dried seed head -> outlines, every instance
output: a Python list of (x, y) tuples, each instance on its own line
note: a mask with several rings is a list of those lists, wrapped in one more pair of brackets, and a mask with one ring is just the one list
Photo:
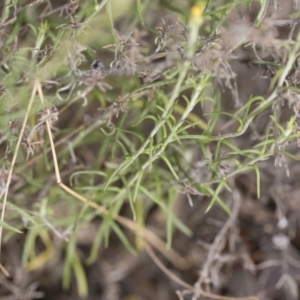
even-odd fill
[(58, 117), (59, 113), (57, 108), (54, 106), (50, 107), (52, 108), (47, 108), (44, 112), (40, 113), (40, 118), (38, 120), (38, 124), (39, 126), (44, 124), (48, 121), (49, 121), (51, 128), (53, 124), (54, 123), (58, 121)]

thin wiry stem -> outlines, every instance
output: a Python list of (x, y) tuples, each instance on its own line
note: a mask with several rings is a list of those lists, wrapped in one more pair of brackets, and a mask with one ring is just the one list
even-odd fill
[(255, 22), (255, 26), (258, 27), (263, 21), (266, 15), (269, 3), (269, 0), (261, 0), (261, 6)]
[[(50, 124), (49, 120), (46, 120), (46, 124), (47, 130), (49, 137), (52, 154), (53, 156), (53, 160), (55, 171), (57, 182), (57, 183), (61, 183), (61, 178), (58, 166), (57, 160), (56, 153), (54, 145), (52, 133)], [(37, 83), (37, 88), (40, 99), (43, 105), (45, 103), (41, 86), (40, 82)]]
[(148, 254), (157, 266), (170, 278), (175, 282), (182, 286), (183, 287), (193, 291), (194, 289), (193, 287), (185, 282), (179, 278), (174, 274), (166, 267), (163, 264), (156, 255), (150, 246), (146, 243), (144, 244), (145, 248)]
[[(5, 210), (7, 199), (9, 188), (11, 181), (13, 170), (17, 157), (17, 156), (21, 142), (25, 129), (29, 115), (32, 106), (36, 93), (38, 85), (38, 84), (37, 80), (34, 85), (30, 99), (28, 105), (25, 117), (23, 121), (22, 127), (18, 138), (13, 157), (11, 163), (6, 183), (4, 195), (3, 204), (1, 215), (1, 221), (3, 222), (4, 220)], [(3, 226), (0, 226), (0, 260), (1, 258), (1, 244), (2, 238)]]

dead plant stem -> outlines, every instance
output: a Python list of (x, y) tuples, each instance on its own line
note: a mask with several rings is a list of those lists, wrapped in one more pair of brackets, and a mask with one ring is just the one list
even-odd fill
[[(5, 188), (3, 203), (1, 215), (1, 222), (3, 223), (4, 220), (5, 210), (7, 199), (9, 188), (11, 181), (13, 170), (17, 157), (18, 152), (25, 129), (29, 115), (35, 96), (37, 89), (38, 85), (38, 81), (35, 81), (31, 96), (28, 105), (24, 120), (23, 121), (22, 127), (18, 138), (14, 153), (10, 166)], [(0, 261), (1, 259), (1, 249), (2, 239), (3, 227), (4, 226), (0, 225)]]
[[(46, 122), (47, 132), (49, 137), (52, 154), (53, 156), (53, 160), (55, 171), (57, 182), (58, 184), (61, 183), (61, 178), (57, 161), (56, 153), (54, 145), (52, 133), (50, 123), (48, 119)], [(43, 94), (40, 82), (38, 82), (37, 87), (38, 92), (40, 99), (43, 105), (45, 103)]]
[(166, 267), (163, 264), (156, 255), (150, 246), (146, 243), (145, 242), (144, 246), (148, 254), (156, 265), (170, 278), (175, 282), (182, 286), (183, 287), (193, 291), (194, 287), (190, 285), (185, 282), (179, 278), (174, 274)]

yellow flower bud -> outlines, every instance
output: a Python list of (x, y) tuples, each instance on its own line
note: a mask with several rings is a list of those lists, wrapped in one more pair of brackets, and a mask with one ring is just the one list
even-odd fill
[(191, 9), (191, 13), (190, 13), (192, 18), (202, 18), (203, 13), (203, 9), (198, 5), (194, 5)]
[(191, 17), (190, 22), (196, 24), (202, 24), (203, 20), (203, 12), (204, 10), (202, 5), (196, 4), (198, 5), (194, 5), (191, 9), (190, 14)]

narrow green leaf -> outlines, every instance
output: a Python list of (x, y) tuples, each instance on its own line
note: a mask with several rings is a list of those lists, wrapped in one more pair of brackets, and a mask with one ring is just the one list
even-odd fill
[(30, 254), (30, 253), (35, 247), (35, 241), (38, 234), (38, 228), (32, 228), (26, 235), (25, 243), (24, 245), (22, 257), (22, 264), (24, 267), (29, 260)]
[(174, 201), (177, 199), (171, 191), (171, 188), (168, 193), (169, 194), (168, 197), (167, 214), (166, 226), (167, 240), (167, 248), (170, 249), (172, 245), (173, 227), (173, 215), (174, 217), (173, 211)]
[(73, 256), (72, 264), (76, 280), (78, 293), (80, 297), (84, 298), (85, 297), (88, 295), (88, 285), (86, 275), (84, 271), (83, 267), (79, 259), (77, 254), (75, 252), (74, 258)]
[(142, 171), (139, 171), (138, 178), (135, 184), (135, 187), (133, 197), (133, 202), (135, 202), (137, 198), (138, 193), (140, 185), (144, 172), (144, 170), (140, 170)]
[(17, 233), (23, 233), (23, 232), (10, 225), (4, 221), (0, 220), (0, 226), (1, 226), (6, 229)]
[(214, 191), (212, 199), (209, 204), (205, 212), (206, 213), (210, 210), (215, 203), (218, 197), (218, 196), (222, 189), (224, 185), (224, 180), (222, 180), (219, 184), (216, 190)]
[(109, 228), (109, 224), (107, 222), (103, 222), (99, 227), (98, 231), (94, 239), (91, 250), (90, 255), (87, 259), (86, 262), (87, 265), (93, 264), (96, 260), (98, 256), (99, 250), (101, 243), (102, 240), (104, 236), (104, 234), (107, 229), (108, 226)]
[(168, 159), (165, 155), (161, 155), (161, 157), (165, 162), (176, 179), (179, 180), (179, 178), (174, 169), (172, 165)]
[(120, 174), (121, 170), (129, 164), (132, 160), (131, 158), (127, 158), (124, 162), (120, 164), (118, 168), (115, 170), (108, 180), (104, 188), (105, 191), (106, 189), (115, 178), (116, 175), (119, 174)]
[(136, 221), (136, 214), (134, 204), (134, 199), (129, 186), (127, 181), (125, 177), (123, 176), (121, 176), (121, 179), (125, 187), (126, 191), (130, 206), (133, 216), (133, 220)]
[(29, 216), (31, 215), (19, 207), (8, 201), (6, 203), (6, 206), (16, 211), (25, 218), (32, 222), (33, 224), (37, 225), (37, 224), (33, 218), (33, 217)]
[(105, 177), (107, 177), (107, 174), (104, 172), (96, 170), (80, 170), (82, 171), (77, 171), (73, 173), (72, 174), (70, 177), (69, 181), (72, 187), (73, 183), (73, 179), (75, 176), (84, 175), (97, 175)]
[(257, 192), (257, 196), (259, 200), (260, 196), (260, 171), (257, 165), (255, 165), (257, 164), (253, 165), (253, 167), (256, 173), (256, 180)]
[(108, 0), (106, 4), (106, 9), (108, 17), (111, 30), (112, 33), (115, 38), (114, 25), (113, 17), (112, 13), (111, 0)]
[(136, 127), (138, 125), (143, 121), (147, 119), (153, 120), (155, 125), (156, 125), (157, 121), (158, 121), (156, 117), (151, 115), (147, 115), (139, 119), (137, 123), (133, 124), (132, 127)]
[(153, 137), (150, 138), (149, 149), (149, 162), (150, 160), (149, 168), (149, 172), (151, 172), (152, 168), (153, 158), (152, 160), (153, 154)]
[[(168, 210), (167, 206), (166, 205), (163, 201), (160, 201), (145, 188), (146, 187), (140, 186), (140, 190), (150, 199), (160, 207), (165, 214), (167, 214)], [(180, 230), (182, 232), (188, 236), (192, 236), (193, 234), (193, 232), (184, 224), (175, 216), (173, 216), (173, 218), (174, 226)]]
[(121, 241), (127, 250), (131, 253), (135, 255), (137, 253), (136, 251), (131, 245), (127, 238), (124, 234), (122, 230), (120, 229), (116, 223), (112, 222), (111, 221), (111, 226), (113, 231), (114, 231)]
[(137, 0), (137, 9), (140, 21), (143, 27), (144, 26), (145, 28), (145, 25), (142, 13), (142, 7), (141, 0)]

